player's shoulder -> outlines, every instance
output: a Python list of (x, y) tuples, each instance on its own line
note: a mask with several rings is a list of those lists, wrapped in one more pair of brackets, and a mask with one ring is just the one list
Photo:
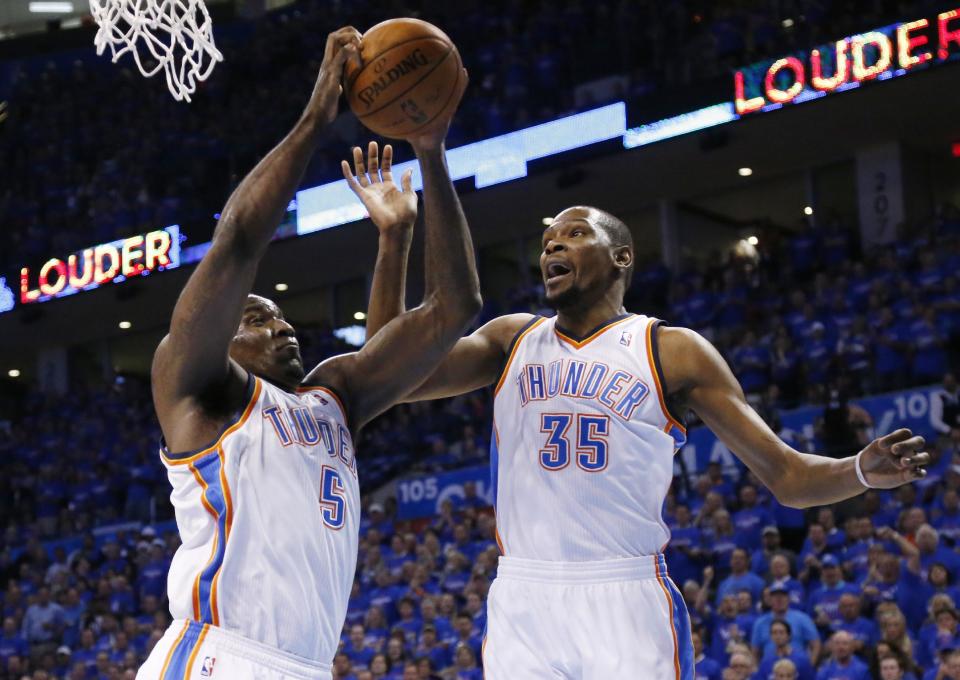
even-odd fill
[(305, 392), (320, 388), (331, 390), (339, 395), (348, 391), (349, 378), (359, 353), (354, 351), (329, 357), (316, 366), (306, 374), (298, 387), (296, 392)]
[(705, 368), (717, 362), (723, 362), (721, 355), (709, 341), (694, 330), (684, 327), (659, 324), (655, 330), (658, 353), (663, 372), (672, 386), (680, 387), (696, 381), (697, 377), (702, 375)]
[(527, 313), (515, 313), (498, 317), (490, 321), (478, 330), (477, 334), (506, 351), (513, 344), (520, 334), (541, 322), (545, 321), (544, 317)]
[(656, 339), (661, 355), (683, 355), (691, 350), (702, 349), (706, 346), (711, 346), (709, 342), (694, 330), (680, 326), (672, 326), (665, 323), (660, 323), (655, 327)]
[(681, 326), (672, 326), (666, 323), (658, 323), (656, 327), (657, 341), (661, 352), (689, 352), (700, 353), (708, 350), (716, 352), (716, 350), (710, 341), (692, 329)]

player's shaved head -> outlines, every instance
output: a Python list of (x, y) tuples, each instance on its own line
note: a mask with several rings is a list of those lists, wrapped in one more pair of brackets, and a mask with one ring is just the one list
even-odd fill
[(587, 219), (596, 226), (604, 230), (610, 239), (613, 245), (622, 246), (628, 246), (632, 249), (634, 245), (632, 235), (627, 226), (624, 222), (612, 214), (604, 210), (590, 206), (576, 206), (575, 209), (586, 211), (589, 215)]
[[(591, 206), (570, 206), (557, 215), (554, 220), (559, 220), (566, 215), (573, 215), (575, 211), (580, 219), (584, 219), (606, 234), (612, 246), (628, 246), (632, 254), (634, 247), (632, 234), (626, 224), (614, 215), (602, 209)], [(634, 267), (632, 261), (625, 282), (625, 289), (629, 288)]]
[(572, 206), (558, 213), (543, 233), (543, 251), (540, 257), (547, 303), (557, 309), (583, 309), (597, 303), (600, 299), (619, 296), (621, 307), (623, 294), (630, 285), (634, 264), (632, 235), (623, 221), (608, 212), (592, 206)]
[(283, 319), (282, 311), (279, 307), (273, 300), (256, 294), (250, 293), (248, 295), (244, 305), (244, 312), (259, 307), (271, 312)]

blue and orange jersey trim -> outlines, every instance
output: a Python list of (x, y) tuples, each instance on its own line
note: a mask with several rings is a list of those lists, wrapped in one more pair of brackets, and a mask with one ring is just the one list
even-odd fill
[(590, 343), (611, 328), (633, 318), (635, 314), (629, 313), (612, 318), (606, 321), (593, 329), (584, 336), (578, 337), (572, 333), (555, 324), (554, 330), (558, 338), (575, 349), (580, 349)]
[(204, 624), (201, 628), (187, 661), (184, 677), (184, 680), (189, 680), (190, 676), (190, 672), (193, 667), (209, 628), (209, 624)]
[(213, 444), (205, 448), (173, 455), (161, 446), (161, 456), (165, 463), (171, 466), (186, 465), (201, 489), (200, 503), (213, 520), (214, 532), (210, 554), (206, 564), (195, 576), (192, 592), (193, 620), (205, 624), (219, 625), (219, 610), (217, 598), (218, 586), (233, 520), (233, 504), (226, 471), (226, 460), (223, 445), (227, 437), (241, 427), (248, 419), (261, 394), (262, 384), (259, 378), (249, 374), (247, 389), (247, 403), (239, 418), (227, 425)]
[(656, 576), (657, 581), (665, 597), (668, 612), (670, 612), (670, 626), (674, 648), (674, 662), (675, 676), (676, 680), (681, 680), (680, 652), (679, 647), (677, 630), (675, 618), (673, 614), (674, 610), (674, 604), (671, 596), (664, 581), (666, 570), (662, 555), (658, 554), (653, 556)]
[(199, 624), (193, 621), (187, 621), (168, 653), (157, 680), (188, 680), (197, 656), (209, 629), (209, 624)]
[(506, 555), (506, 551), (496, 523), (499, 468), (499, 433), (494, 419), (493, 428), (493, 437), (490, 444), (491, 448), (490, 462), (491, 468), (491, 489), (493, 504), (495, 523), (495, 537), (497, 545), (501, 555)]
[[(222, 446), (218, 450), (218, 455), (220, 463), (219, 475), (221, 484), (221, 488), (225, 503), (225, 519), (223, 539), (224, 541), (224, 554), (225, 556), (226, 545), (229, 540), (232, 527), (233, 517), (233, 509), (232, 498), (225, 470), (225, 456)], [(219, 579), (222, 569), (223, 559), (214, 574), (211, 585), (211, 610), (214, 614), (214, 623), (219, 625), (219, 611), (217, 597)]]
[(232, 503), (224, 469), (225, 460), (222, 448), (218, 448), (216, 456), (210, 456), (195, 463), (190, 463), (189, 468), (201, 489), (201, 504), (212, 517), (214, 524), (214, 536), (211, 547), (211, 553), (206, 565), (195, 576), (193, 589), (193, 620), (206, 624), (219, 625), (219, 613), (217, 601), (217, 586), (224, 561), (232, 518)]
[(695, 666), (690, 619), (682, 596), (668, 575), (665, 560), (663, 554), (653, 555), (656, 577), (659, 585), (665, 597), (666, 604), (670, 619), (670, 625), (674, 647), (674, 668), (676, 680), (695, 680), (694, 675)]
[(646, 339), (647, 357), (651, 373), (654, 379), (658, 400), (663, 414), (667, 422), (663, 430), (673, 438), (677, 449), (683, 446), (686, 442), (686, 429), (680, 420), (670, 409), (666, 400), (665, 383), (660, 361), (656, 328), (664, 322), (656, 319), (651, 319), (647, 326), (646, 333)]
[(247, 390), (247, 404), (239, 417), (232, 423), (228, 423), (214, 442), (204, 448), (178, 453), (170, 453), (163, 442), (161, 442), (160, 454), (163, 461), (169, 465), (188, 465), (219, 449), (227, 437), (241, 427), (246, 422), (261, 394), (262, 386), (260, 379), (252, 374), (248, 374)]
[(521, 328), (517, 332), (510, 344), (499, 379), (494, 390), (495, 397), (500, 390), (504, 382), (510, 366), (518, 348), (523, 339), (538, 326), (546, 320), (544, 317), (535, 316)]
[(186, 622), (168, 652), (159, 675), (159, 680), (166, 680), (170, 677), (167, 672), (173, 670), (172, 666), (176, 666), (180, 663), (174, 664), (174, 656), (178, 657), (177, 661), (179, 662), (179, 657), (182, 653), (184, 638), (190, 627), (190, 622)]

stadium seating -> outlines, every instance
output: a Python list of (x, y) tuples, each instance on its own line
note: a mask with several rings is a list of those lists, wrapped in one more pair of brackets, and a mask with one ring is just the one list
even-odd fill
[[(791, 45), (812, 45), (910, 15), (931, 2), (806, 1), (767, 6), (729, 2), (614, 3), (432, 2), (413, 0), (387, 7), (375, 2), (330, 3), (319, 0), (305, 0), (255, 21), (238, 20), (217, 25), (217, 39), (226, 59), (190, 106), (175, 103), (158, 82), (139, 79), (129, 61), (122, 70), (87, 50), (0, 62), (0, 83), (10, 83), (9, 118), (0, 128), (0, 156), (5, 160), (4, 181), (0, 186), (0, 220), (5, 226), (5, 247), (0, 254), (0, 269), (41, 263), (36, 260), (175, 223), (186, 225), (193, 242), (205, 241), (231, 188), (289, 129), (306, 101), (321, 58), (326, 33), (347, 21), (361, 28), (396, 15), (421, 16), (443, 27), (462, 51), (472, 82), (450, 136), (451, 145), (495, 135), (614, 100), (631, 99), (685, 85), (718, 79), (727, 84), (729, 68), (779, 54)], [(319, 149), (307, 175), (307, 185), (340, 177), (339, 162), (351, 145), (364, 142), (367, 134), (345, 116)], [(592, 39), (603, 32), (610, 40)]]

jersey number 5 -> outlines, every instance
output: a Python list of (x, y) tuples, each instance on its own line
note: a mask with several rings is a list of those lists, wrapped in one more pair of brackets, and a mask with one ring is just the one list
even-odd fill
[(539, 453), (540, 463), (543, 468), (550, 471), (557, 471), (566, 468), (570, 462), (571, 441), (569, 437), (571, 426), (576, 418), (576, 430), (574, 434), (576, 465), (585, 472), (597, 472), (605, 469), (608, 462), (609, 415), (594, 414), (545, 413), (541, 415), (541, 432), (548, 435), (544, 446)]
[(335, 530), (340, 530), (344, 526), (346, 506), (344, 488), (339, 472), (335, 468), (324, 465), (322, 468), (320, 505), (323, 523), (328, 527)]

